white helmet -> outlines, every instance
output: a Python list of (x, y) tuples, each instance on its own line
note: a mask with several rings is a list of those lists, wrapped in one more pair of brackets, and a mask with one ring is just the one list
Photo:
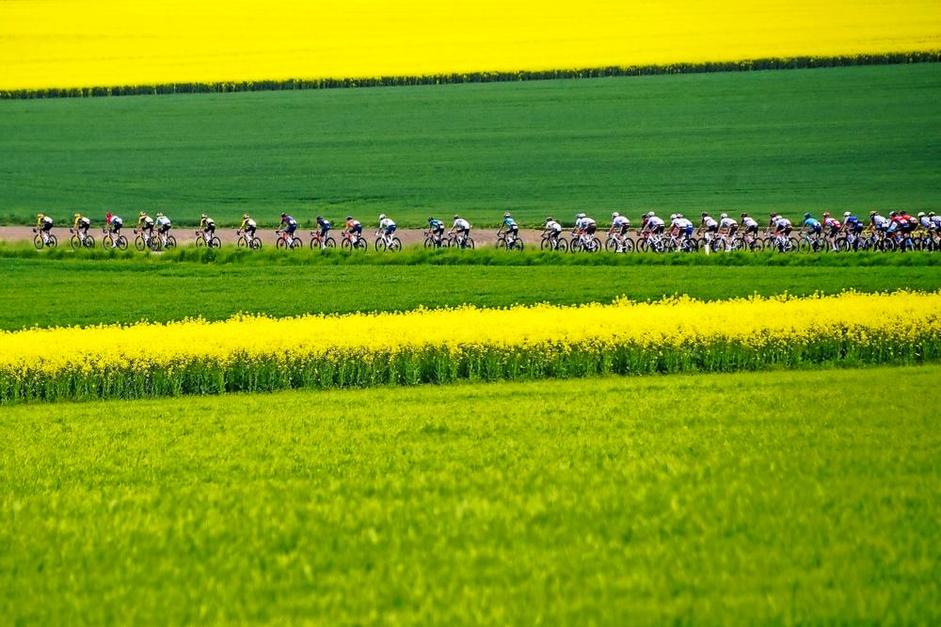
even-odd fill
[(851, 212), (847, 211), (846, 210), (843, 215), (844, 218), (849, 217), (851, 214)]
[(724, 219), (728, 218), (728, 214), (726, 213), (721, 213), (720, 218), (720, 219)]
[(620, 217), (620, 216), (619, 212), (613, 212), (612, 214), (612, 218), (616, 218)]
[(379, 216), (379, 220), (382, 220), (386, 218), (386, 215), (384, 214), (380, 214)]
[(676, 214), (678, 218), (684, 218), (683, 214), (682, 213), (678, 213)]
[(677, 219), (678, 215), (679, 214), (673, 213), (675, 214), (671, 214), (670, 219), (673, 220)]
[(919, 212), (918, 215), (919, 219), (920, 218), (925, 216), (925, 213), (923, 212)]
[(655, 216), (655, 212), (653, 211), (651, 211), (646, 214), (648, 218), (649, 217), (653, 217)]
[(582, 219), (586, 217), (586, 214), (584, 213), (578, 213), (576, 216), (577, 219)]

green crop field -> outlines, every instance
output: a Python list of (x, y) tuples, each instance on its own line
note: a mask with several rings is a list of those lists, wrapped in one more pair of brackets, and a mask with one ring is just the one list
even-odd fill
[(19, 406), (0, 411), (0, 621), (9, 624), (257, 622), (480, 624), (725, 624), (937, 624), (941, 619), (941, 498), (941, 434), (936, 407), (924, 393), (935, 388), (941, 367), (599, 379), (532, 384), (502, 384)]
[(804, 210), (941, 209), (941, 153), (936, 139), (941, 133), (941, 64), (811, 70), (370, 89), (0, 102), (0, 219), (10, 223), (30, 222), (35, 211), (45, 210), (62, 222), (78, 208), (100, 220), (108, 207), (131, 217), (139, 209), (167, 211), (178, 223), (193, 222), (203, 210), (230, 224), (248, 209), (266, 226), (284, 209), (308, 223), (319, 212), (336, 219), (352, 212), (371, 223), (382, 210), (404, 225), (417, 226), (430, 214), (447, 217), (460, 211), (479, 226), (496, 223), (503, 209), (512, 209), (525, 225), (541, 221), (549, 212), (569, 222), (580, 209), (604, 219), (614, 208), (636, 218), (642, 210), (749, 210), (762, 215), (775, 208), (793, 216)]
[[(430, 265), (334, 265), (311, 254), (304, 264), (280, 265), (277, 259), (294, 260), (284, 255), (269, 255), (257, 260), (248, 255), (239, 263), (217, 264), (172, 261), (152, 258), (106, 259), (50, 259), (32, 252), (29, 258), (0, 258), (0, 274), (18, 279), (0, 283), (0, 329), (102, 323), (175, 320), (198, 316), (219, 320), (240, 312), (284, 316), (311, 313), (347, 313), (357, 311), (385, 311), (470, 304), (487, 307), (546, 302), (569, 304), (612, 301), (622, 295), (637, 300), (652, 300), (679, 293), (710, 300), (753, 295), (835, 293), (851, 288), (860, 291), (890, 291), (904, 288), (929, 291), (941, 289), (941, 268), (935, 265), (851, 267), (807, 266), (695, 266), (537, 265), (528, 266)], [(896, 259), (934, 265), (935, 254), (906, 257), (876, 256), (873, 262), (890, 262)], [(819, 263), (840, 262), (838, 257), (820, 258)], [(482, 260), (494, 257), (481, 251)], [(614, 264), (621, 258), (607, 257)]]

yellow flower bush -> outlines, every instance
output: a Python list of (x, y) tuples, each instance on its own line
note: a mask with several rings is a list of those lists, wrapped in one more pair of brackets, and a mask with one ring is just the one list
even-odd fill
[(569, 307), (545, 305), (499, 309), (463, 308), (389, 313), (285, 318), (242, 316), (219, 322), (192, 320), (162, 324), (37, 329), (0, 333), (0, 400), (43, 398), (73, 398), (216, 392), (308, 386), (324, 387), (394, 383), (446, 382), (461, 379), (529, 378), (594, 374), (729, 370), (835, 362), (876, 363), (919, 361), (937, 356), (941, 350), (941, 293), (847, 294), (835, 296), (755, 298), (713, 302), (680, 298), (651, 303), (620, 302)]
[(938, 50), (941, 46), (941, 4), (934, 0), (904, 0), (881, 2), (791, 0), (782, 4), (752, 0), (646, 0), (587, 0), (579, 3), (524, 0), (272, 0), (264, 3), (253, 0), (129, 2), (125, 0), (19, 0), (0, 2), (0, 89), (16, 89), (193, 82), (278, 80), (292, 78), (407, 76), (488, 71), (542, 70), (609, 66), (734, 61), (767, 57), (828, 56)]

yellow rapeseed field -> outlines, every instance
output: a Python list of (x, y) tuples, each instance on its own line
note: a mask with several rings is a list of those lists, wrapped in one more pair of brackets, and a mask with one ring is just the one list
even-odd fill
[(756, 58), (936, 50), (941, 47), (941, 3), (936, 0), (898, 0), (890, 3), (865, 0), (788, 0), (784, 2), (745, 0), (586, 0), (579, 2), (516, 0), (238, 0), (213, 1), (155, 0), (136, 2), (109, 0), (4, 0), (0, 2), (0, 89), (334, 77), (363, 77), (522, 70), (736, 60)]

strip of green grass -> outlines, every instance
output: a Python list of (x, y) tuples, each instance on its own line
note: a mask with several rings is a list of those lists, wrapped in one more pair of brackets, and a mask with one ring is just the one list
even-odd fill
[[(544, 623), (655, 624), (936, 623), (941, 621), (941, 499), (941, 432), (931, 395), (941, 367), (625, 379), (222, 397), (7, 408), (0, 420), (0, 615), (9, 623), (271, 622)], [(872, 391), (875, 383), (892, 390), (891, 402)]]
[(193, 223), (204, 210), (221, 223), (235, 223), (247, 209), (263, 224), (275, 224), (282, 209), (309, 223), (319, 212), (336, 219), (351, 213), (370, 223), (383, 211), (403, 225), (422, 225), (430, 213), (446, 217), (458, 211), (479, 226), (496, 223), (506, 208), (525, 224), (539, 224), (549, 213), (570, 221), (578, 209), (601, 216), (617, 209), (633, 216), (644, 210), (750, 210), (759, 215), (778, 209), (793, 217), (804, 210), (941, 209), (937, 143), (931, 140), (941, 135), (941, 64), (809, 70), (395, 88), (120, 98), (2, 101), (0, 109), (0, 219), (31, 223), (35, 211), (47, 211), (61, 223), (78, 208), (101, 220), (109, 207), (128, 218), (140, 209), (168, 212), (177, 223)]
[(636, 300), (656, 300), (666, 295), (683, 294), (710, 300), (753, 295), (835, 293), (848, 289), (863, 291), (888, 291), (905, 288), (928, 291), (941, 289), (941, 270), (933, 266), (874, 267), (648, 266), (434, 266), (304, 265), (172, 263), (159, 260), (58, 260), (41, 258), (0, 259), (0, 273), (13, 280), (0, 282), (0, 330), (35, 326), (84, 325), (145, 320), (166, 321), (199, 316), (209, 319), (223, 319), (240, 312), (285, 316), (309, 313), (410, 310), (419, 306), (440, 307), (468, 304), (489, 307), (546, 302), (568, 304), (611, 301), (623, 295)]

